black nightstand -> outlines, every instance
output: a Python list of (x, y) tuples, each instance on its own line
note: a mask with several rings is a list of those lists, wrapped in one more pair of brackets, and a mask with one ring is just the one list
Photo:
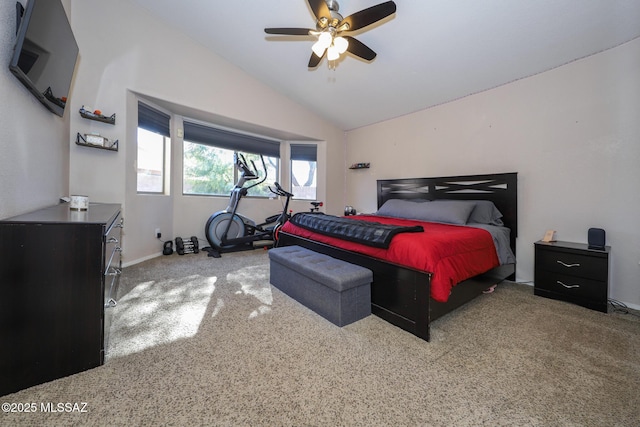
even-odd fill
[(535, 265), (534, 294), (541, 296), (574, 303), (585, 307), (607, 313), (608, 291), (609, 263), (610, 247), (606, 246), (603, 250), (589, 248), (586, 244), (559, 241), (553, 242), (547, 242), (537, 241), (535, 245)]

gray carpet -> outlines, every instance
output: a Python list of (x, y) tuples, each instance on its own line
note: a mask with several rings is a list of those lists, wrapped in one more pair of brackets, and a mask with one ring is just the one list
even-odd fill
[(504, 282), (491, 294), (484, 295), (432, 324), (432, 342), (426, 343), (372, 315), (340, 329), (269, 285), (267, 252), (259, 250), (208, 258), (206, 254), (160, 257), (125, 269), (114, 315), (107, 361), (104, 366), (2, 397), (2, 402), (67, 403), (86, 402), (85, 413), (1, 413), (0, 425), (83, 425), (352, 426), (638, 426), (640, 418), (640, 319), (636, 314), (600, 313), (573, 305), (534, 296), (531, 286)]

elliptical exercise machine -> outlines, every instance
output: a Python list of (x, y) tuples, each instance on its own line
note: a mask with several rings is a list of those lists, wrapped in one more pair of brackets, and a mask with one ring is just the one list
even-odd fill
[[(264, 177), (260, 179), (255, 162), (251, 161), (253, 168), (250, 167), (242, 154), (234, 153), (234, 161), (240, 172), (240, 178), (231, 191), (229, 205), (225, 210), (212, 214), (205, 226), (205, 235), (214, 252), (211, 256), (218, 257), (220, 252), (254, 249), (253, 242), (268, 240), (273, 241), (278, 231), (290, 217), (288, 210), (289, 200), (294, 195), (286, 191), (275, 181), (275, 189), (268, 188), (275, 195), (285, 197), (284, 207), (281, 213), (267, 217), (263, 223), (257, 224), (252, 220), (237, 213), (239, 203), (242, 198), (248, 194), (248, 190), (264, 182), (267, 177), (267, 169), (262, 155), (260, 156), (264, 173)], [(245, 187), (246, 182), (259, 180), (252, 184)]]

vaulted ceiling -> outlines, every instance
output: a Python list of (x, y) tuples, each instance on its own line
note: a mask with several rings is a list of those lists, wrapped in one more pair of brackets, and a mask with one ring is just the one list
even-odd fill
[[(395, 0), (397, 12), (382, 21), (351, 34), (378, 54), (370, 63), (346, 53), (331, 70), (325, 57), (317, 68), (308, 68), (314, 36), (273, 36), (264, 33), (266, 27), (315, 28), (315, 19), (307, 0), (231, 0), (225, 1), (191, 0), (131, 0), (262, 82), (325, 118), (343, 130), (349, 130), (397, 117), (444, 103), (543, 72), (616, 46), (640, 36), (640, 0)], [(382, 0), (338, 0), (341, 13), (344, 17), (382, 2)]]

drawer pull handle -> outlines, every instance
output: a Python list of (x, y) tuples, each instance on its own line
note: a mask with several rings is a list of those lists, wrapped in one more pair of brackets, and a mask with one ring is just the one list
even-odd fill
[(118, 268), (114, 267), (109, 267), (109, 268), (105, 274), (107, 276), (116, 276), (121, 274), (122, 272), (122, 270)]
[(560, 281), (555, 282), (558, 284), (559, 284), (564, 287), (569, 289), (572, 288), (579, 288), (580, 286), (579, 284), (569, 285), (567, 285)]
[(565, 267), (569, 268), (576, 267), (580, 267), (580, 264), (578, 263), (571, 264), (567, 264), (559, 260), (557, 260), (557, 263), (560, 264)]
[[(110, 275), (114, 275), (122, 273), (117, 268), (113, 267), (111, 267), (111, 265), (114, 259), (114, 255), (118, 252), (122, 252), (122, 251), (121, 247), (117, 246), (115, 246), (112, 252), (109, 260), (107, 264), (107, 267), (105, 271), (105, 276)], [(117, 270), (120, 272), (116, 273), (115, 273), (111, 270)], [(121, 261), (119, 261), (120, 266), (121, 265)]]
[(119, 228), (123, 229), (124, 228), (123, 219), (121, 219), (119, 223), (115, 223), (110, 226), (106, 232), (105, 235), (107, 235), (111, 233), (113, 229)]
[(116, 306), (117, 305), (117, 301), (112, 298), (110, 298), (105, 304), (105, 308), (112, 308)]
[(119, 243), (118, 239), (115, 237), (110, 237), (107, 241), (106, 243)]

